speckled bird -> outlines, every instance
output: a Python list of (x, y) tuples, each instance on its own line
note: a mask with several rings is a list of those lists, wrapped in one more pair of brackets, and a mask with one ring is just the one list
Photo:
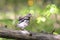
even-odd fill
[(28, 14), (27, 15), (23, 17), (19, 17), (17, 27), (18, 27), (22, 30), (24, 30), (26, 26), (27, 27), (29, 25), (30, 19), (32, 15), (30, 13)]

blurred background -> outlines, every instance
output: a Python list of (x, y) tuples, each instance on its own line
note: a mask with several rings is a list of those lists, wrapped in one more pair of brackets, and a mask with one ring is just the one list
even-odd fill
[[(52, 32), (53, 29), (57, 30), (53, 33), (56, 34), (60, 34), (60, 0), (0, 0), (0, 27), (4, 27), (4, 25), (7, 25), (7, 28), (10, 29), (18, 30), (20, 29), (14, 26), (19, 22), (17, 21), (20, 15), (20, 17), (27, 15), (25, 14), (31, 13), (32, 15), (29, 26), (25, 28), (27, 29), (25, 30), (28, 30), (34, 32), (41, 32), (39, 31), (43, 30), (47, 32)], [(0, 40), (15, 40), (13, 39), (12, 39), (0, 38)]]

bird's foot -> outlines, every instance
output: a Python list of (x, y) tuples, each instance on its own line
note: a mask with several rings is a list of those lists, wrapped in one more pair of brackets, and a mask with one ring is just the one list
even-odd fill
[(21, 29), (21, 31), (24, 31), (26, 29)]

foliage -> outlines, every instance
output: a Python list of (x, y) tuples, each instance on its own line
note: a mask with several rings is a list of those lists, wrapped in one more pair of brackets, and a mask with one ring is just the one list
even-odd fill
[[(39, 3), (35, 1), (37, 0), (35, 0), (33, 5), (32, 6), (28, 6), (27, 2), (28, 3), (27, 1), (29, 0), (3, 0), (3, 2), (2, 0), (0, 4), (2, 4), (0, 6), (2, 10), (0, 12), (0, 16), (4, 16), (2, 18), (4, 19), (0, 20), (1, 23), (7, 24), (9, 30), (10, 29), (15, 29), (19, 30), (20, 29), (14, 26), (18, 23), (17, 19), (19, 19), (16, 17), (19, 16), (24, 16), (29, 13), (33, 14), (32, 15), (29, 26), (25, 28), (28, 30), (34, 32), (40, 32), (42, 30), (49, 32), (51, 32), (54, 28), (53, 24), (55, 23), (55, 20), (53, 20), (49, 17), (53, 14), (60, 14), (60, 5), (59, 7), (55, 4), (47, 4), (47, 6), (45, 2), (45, 5), (42, 5), (43, 4), (43, 0), (42, 2), (41, 0), (42, 4), (40, 5), (38, 5)], [(8, 20), (6, 16), (6, 11), (10, 12), (13, 11), (15, 14), (14, 18), (15, 17), (17, 18), (15, 19), (13, 20), (8, 18)], [(60, 31), (60, 27), (58, 30), (57, 28), (55, 33), (54, 31), (54, 34), (60, 34), (60, 33), (59, 29)], [(15, 20), (15, 23), (13, 25), (13, 21)], [(46, 2), (48, 2), (47, 0)], [(55, 1), (56, 0), (54, 0), (54, 1)], [(11, 11), (9, 11), (9, 10), (10, 10)], [(1, 38), (1, 40), (2, 40), (2, 39)], [(17, 15), (17, 16), (16, 16), (16, 15)]]

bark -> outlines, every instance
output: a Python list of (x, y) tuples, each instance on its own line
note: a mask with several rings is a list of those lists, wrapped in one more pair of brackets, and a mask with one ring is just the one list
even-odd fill
[[(13, 30), (4, 28), (0, 28), (0, 37), (5, 38), (7, 38), (19, 40), (55, 40), (59, 39), (60, 40), (57, 35), (50, 34), (46, 33), (37, 33), (29, 32), (32, 33), (32, 36), (20, 34), (22, 33), (18, 30)], [(59, 37), (60, 37), (60, 36), (59, 35)]]

